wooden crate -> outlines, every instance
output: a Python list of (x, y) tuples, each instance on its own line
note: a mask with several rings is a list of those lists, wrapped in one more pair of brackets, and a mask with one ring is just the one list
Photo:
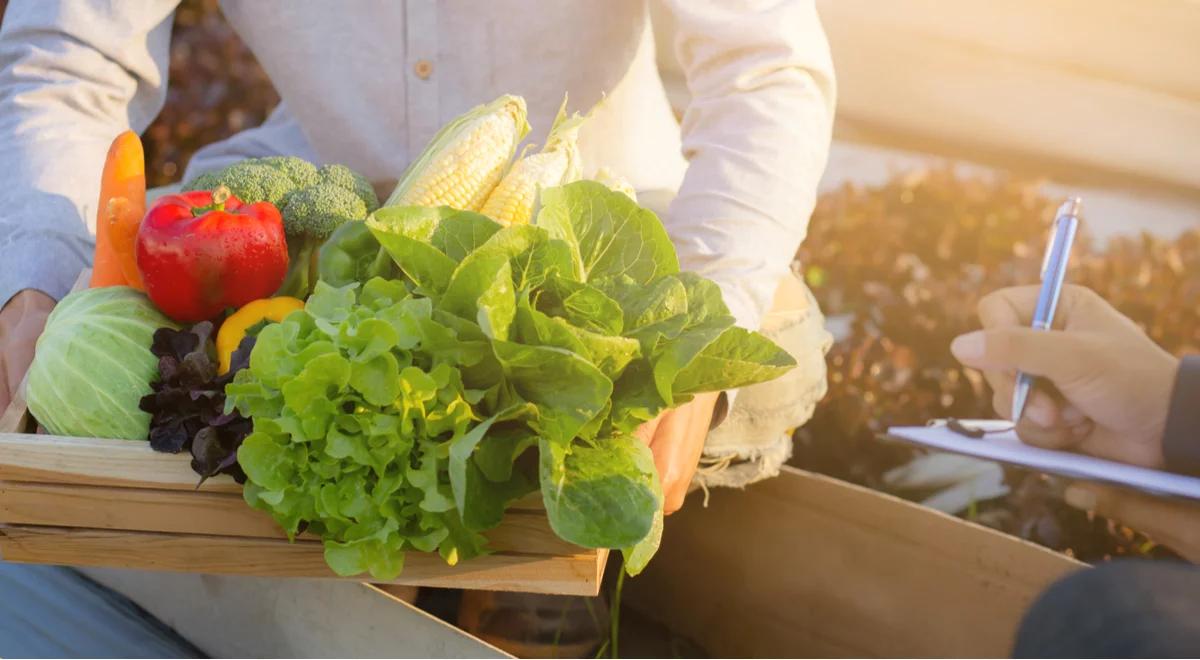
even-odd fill
[[(16, 562), (275, 577), (356, 579), (338, 577), (326, 565), (320, 540), (305, 534), (290, 543), (268, 515), (250, 508), (241, 497), (241, 486), (224, 474), (199, 486), (186, 454), (155, 453), (146, 442), (56, 436), (30, 432), (33, 422), (26, 409), (23, 385), (0, 421), (0, 559)], [(435, 553), (407, 552), (402, 576), (388, 584), (580, 595), (597, 595), (608, 551), (581, 548), (559, 539), (550, 528), (538, 493), (513, 504), (501, 525), (487, 534), (493, 553), (450, 567)]]

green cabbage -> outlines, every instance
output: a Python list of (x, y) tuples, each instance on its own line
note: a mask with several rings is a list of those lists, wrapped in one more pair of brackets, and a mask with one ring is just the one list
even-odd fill
[(78, 291), (67, 296), (54, 309), (36, 346), (35, 357), (28, 374), (27, 389), (28, 409), (49, 432), (58, 435), (138, 440), (147, 439), (150, 415), (139, 410), (139, 399), (151, 391), (150, 382), (158, 377), (157, 359), (149, 350), (155, 330), (161, 327), (175, 327), (143, 294), (129, 287), (106, 287)]

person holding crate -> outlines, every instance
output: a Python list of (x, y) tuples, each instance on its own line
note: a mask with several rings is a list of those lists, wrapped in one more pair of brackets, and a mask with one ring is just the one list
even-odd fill
[[(675, 43), (691, 94), (680, 129), (659, 80), (645, 0), (540, 3), (526, 2), (291, 3), (284, 0), (227, 1), (221, 8), (272, 78), (283, 100), (264, 124), (201, 150), (189, 164), (186, 179), (243, 158), (292, 154), (313, 162), (343, 162), (386, 190), (445, 121), (485, 99), (516, 92), (528, 99), (532, 123), (549, 125), (565, 91), (580, 108), (599, 104), (579, 138), (587, 168), (621, 172), (660, 214), (681, 256), (681, 266), (716, 281), (740, 326), (762, 330), (796, 357), (800, 366), (782, 380), (742, 391), (724, 415), (725, 397), (703, 396), (646, 424), (640, 434), (650, 446), (663, 482), (667, 512), (677, 510), (693, 485), (739, 486), (775, 474), (791, 452), (788, 431), (806, 421), (824, 390), (824, 355), (831, 343), (812, 295), (788, 270), (811, 213), (831, 134), (835, 85), (829, 50), (812, 0), (668, 0), (663, 7), (679, 27)], [(148, 0), (117, 5), (97, 0), (11, 0), (0, 31), (0, 218), (0, 411), (8, 405), (24, 375), (49, 312), (90, 260), (97, 178), (108, 142), (124, 129), (145, 130), (166, 101), (172, 15), (179, 0)]]

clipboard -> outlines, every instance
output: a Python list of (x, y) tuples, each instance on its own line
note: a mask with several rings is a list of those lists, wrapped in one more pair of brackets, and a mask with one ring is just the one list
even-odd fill
[(1121, 463), (1070, 452), (1039, 448), (1022, 443), (1006, 420), (961, 420), (964, 425), (987, 432), (981, 438), (968, 437), (948, 428), (944, 423), (918, 427), (894, 427), (887, 429), (886, 438), (938, 450), (956, 453), (1081, 480), (1098, 481), (1132, 488), (1157, 495), (1200, 500), (1200, 478)]

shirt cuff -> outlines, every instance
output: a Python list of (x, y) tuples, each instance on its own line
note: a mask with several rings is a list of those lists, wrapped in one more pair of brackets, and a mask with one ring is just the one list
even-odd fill
[(1185, 356), (1180, 363), (1171, 400), (1163, 438), (1163, 448), (1164, 460), (1167, 469), (1173, 472), (1200, 476), (1200, 355)]
[(73, 286), (81, 271), (88, 266), (93, 246), (89, 236), (52, 238), (41, 236), (23, 237), (19, 234), (10, 240), (0, 242), (0, 307), (7, 303), (14, 295), (23, 290), (30, 289), (41, 291), (57, 301), (66, 296)]

